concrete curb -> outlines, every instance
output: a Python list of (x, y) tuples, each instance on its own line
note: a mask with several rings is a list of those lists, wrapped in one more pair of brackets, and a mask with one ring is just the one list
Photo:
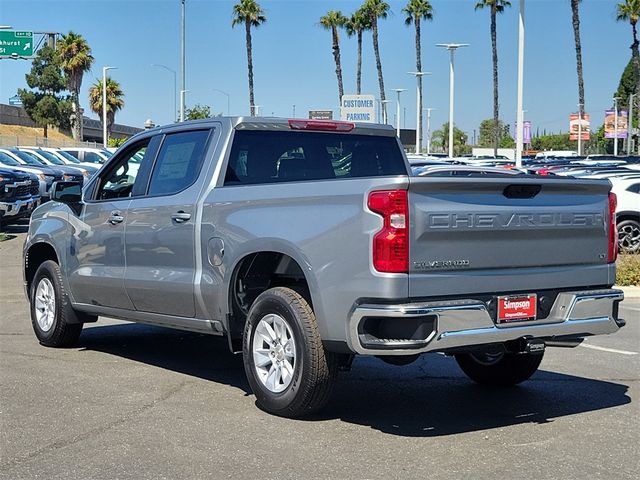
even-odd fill
[(623, 291), (626, 299), (640, 299), (640, 286), (615, 286), (612, 288), (616, 288), (619, 289)]

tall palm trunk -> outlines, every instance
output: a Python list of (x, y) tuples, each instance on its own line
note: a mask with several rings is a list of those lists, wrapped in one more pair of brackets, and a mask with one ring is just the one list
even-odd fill
[(254, 87), (253, 73), (252, 54), (251, 26), (249, 18), (245, 21), (246, 37), (246, 45), (247, 53), (248, 71), (249, 93), (250, 111), (250, 115), (255, 117)]
[(584, 114), (585, 104), (584, 87), (583, 70), (581, 46), (580, 28), (579, 9), (579, 0), (571, 0), (572, 15), (572, 19), (574, 34), (576, 54), (577, 71), (578, 79), (579, 109), (579, 114), (581, 120)]
[[(416, 15), (414, 18), (415, 29), (416, 33), (415, 39), (416, 57), (416, 64), (417, 72), (422, 72), (421, 53), (421, 33), (420, 16)], [(423, 103), (424, 101), (422, 81), (422, 76), (418, 74), (418, 86), (420, 93), (420, 100), (419, 105), (418, 120), (420, 127), (420, 145), (422, 145), (423, 131)], [(398, 125), (401, 119), (396, 119)]]
[(378, 75), (380, 93), (381, 107), (383, 118), (386, 118), (386, 102), (382, 68), (380, 57), (378, 41), (378, 32), (377, 19), (374, 15), (371, 18), (373, 45), (376, 60), (376, 64)]
[(342, 72), (341, 65), (340, 52), (338, 31), (336, 26), (333, 26), (332, 29), (333, 49), (333, 53), (334, 59), (336, 66), (336, 73), (338, 84), (339, 96), (339, 100), (338, 104), (341, 104), (343, 93), (344, 95)]
[(497, 30), (496, 23), (497, 9), (495, 3), (491, 5), (491, 30), (492, 52), (493, 74), (493, 109), (494, 131), (494, 156), (497, 156), (497, 152), (501, 134), (499, 127), (499, 100), (498, 77), (498, 66), (497, 43)]
[(357, 40), (358, 44), (357, 51), (357, 66), (356, 89), (356, 94), (359, 95), (361, 94), (361, 80), (362, 58), (362, 37), (363, 35), (362, 30), (358, 30), (357, 35)]
[(82, 115), (80, 111), (79, 93), (76, 89), (72, 93), (72, 98), (73, 110), (75, 118), (72, 124), (72, 135), (75, 141), (76, 140), (82, 141)]
[(634, 72), (634, 76), (636, 80), (636, 86), (635, 93), (640, 97), (640, 58), (639, 45), (640, 43), (637, 36), (637, 23), (632, 23), (633, 42), (631, 46)]

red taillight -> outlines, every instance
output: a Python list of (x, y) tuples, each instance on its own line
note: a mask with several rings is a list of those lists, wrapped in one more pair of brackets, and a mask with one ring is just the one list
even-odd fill
[(368, 206), (370, 210), (381, 215), (383, 219), (383, 228), (373, 237), (373, 266), (378, 272), (393, 273), (407, 273), (409, 264), (408, 209), (407, 190), (372, 191), (368, 198)]
[(347, 122), (330, 121), (312, 120), (303, 120), (291, 119), (288, 121), (290, 129), (299, 130), (309, 130), (332, 131), (349, 132), (355, 128), (355, 124)]
[(616, 261), (618, 253), (618, 238), (616, 220), (617, 197), (615, 193), (610, 192), (608, 202), (609, 207), (608, 238), (608, 262), (612, 263)]

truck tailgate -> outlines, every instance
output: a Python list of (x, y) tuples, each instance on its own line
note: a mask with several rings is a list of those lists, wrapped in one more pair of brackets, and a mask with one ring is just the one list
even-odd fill
[(411, 177), (409, 189), (410, 246), (409, 297), (422, 297), (478, 293), (520, 291), (581, 286), (600, 286), (612, 283), (611, 275), (613, 268), (607, 264), (608, 237), (607, 233), (609, 181), (605, 180), (590, 180), (529, 177), (450, 178), (436, 177)]

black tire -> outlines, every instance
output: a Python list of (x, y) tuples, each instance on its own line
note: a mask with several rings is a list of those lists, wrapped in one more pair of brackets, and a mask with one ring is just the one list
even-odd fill
[(502, 353), (494, 355), (475, 353), (455, 354), (456, 361), (464, 373), (472, 380), (479, 384), (493, 386), (512, 386), (520, 383), (528, 379), (536, 372), (543, 358), (543, 353), (528, 354), (524, 353), (517, 354), (513, 353)]
[[(42, 345), (50, 347), (68, 347), (76, 344), (84, 324), (79, 323), (75, 313), (71, 307), (70, 301), (65, 290), (59, 265), (53, 261), (49, 260), (42, 263), (37, 270), (31, 285), (30, 301), (31, 322), (36, 336)], [(46, 329), (38, 322), (37, 313), (38, 300), (36, 294), (39, 285), (47, 280), (53, 288), (54, 297), (52, 322)]]
[(623, 253), (636, 253), (640, 252), (640, 222), (629, 219), (619, 222), (617, 225), (619, 250)]
[[(251, 388), (255, 395), (258, 407), (269, 413), (284, 417), (293, 418), (311, 414), (322, 408), (329, 400), (337, 373), (337, 359), (335, 355), (324, 350), (313, 311), (305, 299), (291, 288), (277, 287), (264, 292), (256, 298), (249, 311), (243, 337), (243, 354), (245, 371)], [(254, 359), (253, 349), (255, 333), (259, 323), (274, 316), (284, 320), (295, 343), (292, 371), (289, 383), (283, 391), (277, 392), (270, 390), (260, 378)], [(284, 385), (284, 377), (280, 377)], [(260, 337), (255, 341), (261, 342)]]

